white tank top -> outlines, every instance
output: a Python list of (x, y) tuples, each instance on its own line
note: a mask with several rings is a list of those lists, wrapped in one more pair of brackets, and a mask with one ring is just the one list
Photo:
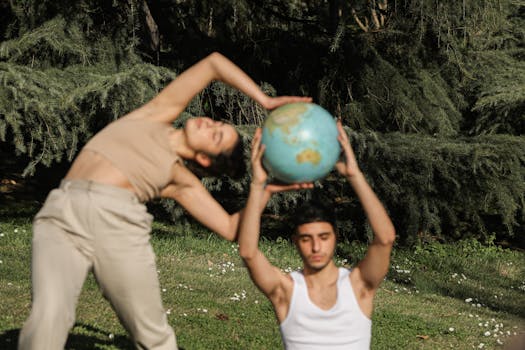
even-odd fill
[(337, 283), (337, 299), (335, 305), (330, 310), (323, 310), (314, 304), (309, 297), (306, 282), (302, 273), (297, 271), (290, 274), (294, 282), (293, 292), (287, 316), (280, 326), (281, 336), (286, 350), (311, 350), (315, 349), (346, 350), (355, 350), (370, 349), (371, 335), (371, 320), (363, 313), (358, 304), (349, 279), (350, 270), (343, 268), (339, 268), (339, 275)]

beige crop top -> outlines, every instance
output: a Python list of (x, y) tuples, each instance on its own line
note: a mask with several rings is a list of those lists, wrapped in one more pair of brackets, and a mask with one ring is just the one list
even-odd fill
[(182, 159), (170, 149), (169, 136), (173, 129), (170, 124), (146, 119), (133, 119), (125, 118), (116, 120), (108, 125), (93, 137), (83, 148), (99, 153), (111, 162), (126, 176), (136, 192), (139, 199), (144, 202), (159, 196), (161, 190), (169, 184), (172, 178), (172, 167), (174, 163)]

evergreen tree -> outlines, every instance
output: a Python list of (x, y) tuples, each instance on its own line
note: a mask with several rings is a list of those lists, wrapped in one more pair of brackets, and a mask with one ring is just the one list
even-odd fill
[[(0, 1), (0, 138), (3, 150), (12, 148), (18, 156), (30, 159), (23, 174), (32, 175), (39, 163), (51, 166), (62, 160), (71, 161), (88, 138), (111, 121), (150, 99), (178, 73), (215, 49), (224, 53), (251, 74), (269, 94), (305, 94), (341, 118), (349, 128), (362, 167), (395, 219), (398, 231), (407, 244), (428, 236), (457, 239), (468, 234), (483, 239), (496, 232), (500, 238), (518, 237), (525, 228), (525, 162), (524, 149), (525, 100), (524, 27), (525, 2), (518, 0), (364, 0), (348, 1), (336, 0), (250, 1), (246, 0), (186, 1), (175, 0), (110, 2), (101, 0), (51, 1)], [(267, 113), (241, 93), (215, 82), (194, 100), (176, 126), (181, 126), (187, 117), (203, 114), (237, 124), (248, 141), (255, 126), (260, 126)], [(336, 199), (342, 209), (343, 233), (366, 239), (368, 230), (353, 196), (336, 177), (329, 176), (318, 184), (323, 194)], [(243, 204), (249, 180), (206, 179), (202, 182), (233, 209)], [(271, 200), (268, 213), (280, 215), (313, 193), (286, 193)], [(184, 213), (171, 202), (163, 201), (170, 214), (179, 220)]]

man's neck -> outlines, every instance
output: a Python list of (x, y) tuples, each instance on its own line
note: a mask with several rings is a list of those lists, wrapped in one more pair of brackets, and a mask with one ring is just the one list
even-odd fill
[(337, 279), (339, 274), (339, 270), (333, 261), (329, 261), (331, 262), (321, 269), (313, 269), (307, 266), (303, 266), (303, 274), (309, 288), (314, 287), (325, 286), (334, 283)]

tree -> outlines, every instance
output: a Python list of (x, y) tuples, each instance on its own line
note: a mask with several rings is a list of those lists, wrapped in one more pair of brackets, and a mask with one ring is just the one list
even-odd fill
[[(361, 162), (376, 189), (394, 215), (398, 230), (407, 244), (427, 235), (455, 238), (469, 234), (483, 239), (496, 232), (500, 237), (517, 237), (525, 226), (524, 192), (525, 164), (523, 132), (525, 122), (524, 3), (513, 0), (402, 0), (336, 0), (250, 1), (246, 0), (182, 1), (178, 0), (109, 2), (100, 0), (42, 1), (25, 0), (16, 2), (0, 2), (0, 140), (31, 160), (23, 173), (32, 176), (38, 163), (50, 166), (63, 159), (70, 161), (87, 139), (104, 125), (149, 99), (180, 71), (215, 49), (223, 52), (251, 74), (268, 93), (307, 95), (342, 119), (349, 128)], [(246, 139), (265, 118), (265, 111), (243, 95), (216, 82), (195, 99), (178, 125), (191, 115), (205, 114), (237, 123)], [(367, 229), (353, 199), (337, 180), (329, 176), (320, 183), (324, 194), (336, 198), (345, 210), (343, 233), (366, 239)], [(234, 206), (246, 196), (247, 178), (235, 183), (228, 179), (202, 179), (215, 194)], [(309, 194), (285, 194), (270, 202), (270, 213), (281, 215)], [(163, 205), (178, 218), (184, 213), (166, 201)]]

